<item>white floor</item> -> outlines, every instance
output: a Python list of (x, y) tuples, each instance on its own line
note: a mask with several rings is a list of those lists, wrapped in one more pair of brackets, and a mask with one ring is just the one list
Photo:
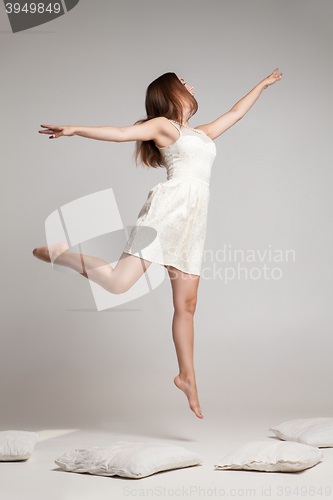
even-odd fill
[[(108, 424), (109, 428), (96, 430), (88, 429), (28, 429), (39, 432), (40, 438), (30, 459), (24, 462), (0, 462), (0, 499), (8, 500), (106, 500), (137, 497), (144, 498), (155, 498), (172, 497), (197, 499), (230, 497), (235, 498), (263, 498), (320, 499), (333, 497), (333, 448), (322, 448), (324, 457), (322, 462), (311, 468), (297, 473), (269, 473), (263, 472), (214, 470), (214, 464), (224, 453), (249, 440), (266, 440), (275, 439), (269, 427), (284, 420), (265, 416), (261, 418), (227, 417), (220, 414), (218, 419), (208, 414), (202, 422), (194, 417), (178, 426), (176, 416), (171, 417), (167, 426), (159, 426), (159, 421), (139, 422), (132, 426), (136, 433), (129, 433), (129, 422), (115, 422)], [(106, 477), (64, 472), (53, 461), (69, 450), (93, 446), (105, 446), (119, 440), (142, 442), (157, 441), (176, 444), (202, 454), (205, 458), (202, 465), (188, 468), (163, 472), (141, 479), (126, 479), (118, 477)]]

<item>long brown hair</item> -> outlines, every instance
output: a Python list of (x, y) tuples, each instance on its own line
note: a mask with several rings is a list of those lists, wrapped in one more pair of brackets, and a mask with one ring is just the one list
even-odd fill
[[(134, 123), (134, 125), (140, 124), (157, 117), (164, 117), (182, 123), (184, 118), (182, 104), (185, 100), (191, 110), (186, 118), (186, 121), (195, 114), (198, 109), (198, 104), (196, 100), (179, 80), (176, 74), (172, 72), (168, 72), (155, 79), (148, 87), (146, 91), (145, 105), (147, 117)], [(135, 160), (136, 164), (140, 163), (155, 168), (163, 166), (162, 157), (153, 140), (147, 141), (136, 141), (135, 156)]]

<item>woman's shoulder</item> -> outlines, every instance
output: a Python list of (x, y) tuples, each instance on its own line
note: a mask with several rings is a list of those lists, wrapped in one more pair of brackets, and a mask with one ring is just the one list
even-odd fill
[(170, 127), (172, 120), (170, 120), (167, 118), (163, 116), (161, 116), (159, 117), (154, 118), (151, 120), (155, 120), (157, 125), (165, 129), (165, 127), (168, 128)]
[(198, 130), (205, 133), (207, 136), (208, 129), (207, 125), (201, 125), (197, 126), (193, 129)]
[(148, 124), (146, 125), (150, 127), (149, 128), (153, 127), (156, 130), (163, 131), (168, 129), (170, 122), (166, 117), (160, 116), (161, 117), (156, 117), (148, 119), (142, 120), (140, 124)]
[(156, 117), (148, 120), (152, 122), (161, 133), (166, 133), (167, 136), (170, 136), (169, 131), (175, 130), (175, 126), (178, 130), (180, 128), (177, 122), (174, 121), (163, 116), (159, 116), (161, 117)]
[(157, 117), (151, 118), (146, 121), (148, 121), (156, 123), (168, 123), (169, 121), (166, 117), (162, 116)]
[(158, 134), (154, 140), (157, 147), (161, 149), (169, 146), (175, 142), (179, 137), (179, 133), (181, 136), (181, 133), (179, 125), (165, 117), (158, 117), (151, 120), (158, 120), (156, 123), (156, 127), (158, 131)]

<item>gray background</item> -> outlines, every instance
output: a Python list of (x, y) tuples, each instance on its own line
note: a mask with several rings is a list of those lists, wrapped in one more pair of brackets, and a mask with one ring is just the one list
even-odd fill
[[(1, 347), (0, 351), (1, 429), (89, 428), (184, 437), (215, 424), (223, 425), (228, 417), (235, 423), (268, 415), (272, 426), (285, 419), (332, 415), (332, 147), (332, 68), (331, 61), (333, 7), (330, 1), (173, 1), (81, 1), (74, 10), (51, 23), (13, 35), (1, 3), (0, 48), (2, 81), (1, 104), (2, 179), (1, 186)], [(265, 90), (243, 119), (216, 140), (217, 156), (213, 166), (206, 249), (215, 253), (225, 245), (244, 250), (293, 249), (297, 260), (279, 264), (284, 274), (280, 280), (235, 279), (227, 284), (219, 278), (200, 280), (195, 318), (195, 362), (198, 390), (204, 421), (199, 421), (189, 409), (184, 395), (172, 383), (178, 367), (170, 330), (173, 312), (171, 285), (167, 279), (156, 290), (128, 304), (97, 313), (88, 281), (78, 275), (60, 273), (31, 256), (33, 248), (46, 245), (44, 222), (50, 213), (72, 200), (112, 187), (125, 225), (132, 225), (152, 186), (166, 179), (165, 170), (136, 168), (133, 159), (134, 143), (111, 143), (75, 137), (51, 141), (38, 133), (41, 124), (102, 126), (107, 125), (126, 126), (145, 116), (144, 98), (147, 85), (165, 71), (174, 71), (193, 86), (200, 110), (189, 122), (192, 127), (212, 121), (224, 113), (278, 66), (283, 79)], [(209, 259), (202, 266), (214, 268)], [(225, 266), (214, 259), (215, 267)]]

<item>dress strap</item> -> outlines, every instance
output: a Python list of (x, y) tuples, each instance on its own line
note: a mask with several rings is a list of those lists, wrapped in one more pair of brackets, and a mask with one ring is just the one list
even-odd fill
[(176, 127), (180, 134), (181, 137), (182, 135), (182, 133), (180, 125), (176, 122), (170, 119), (167, 119)]

